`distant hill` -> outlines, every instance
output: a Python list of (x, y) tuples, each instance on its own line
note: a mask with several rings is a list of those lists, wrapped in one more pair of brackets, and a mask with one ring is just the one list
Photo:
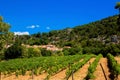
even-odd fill
[[(119, 44), (120, 38), (120, 31), (119, 31), (117, 23), (118, 15), (114, 15), (116, 16), (111, 16), (98, 21), (87, 24), (82, 25), (74, 27), (75, 28), (68, 28), (61, 30), (57, 30), (51, 31), (47, 33), (38, 33), (28, 36), (21, 36), (18, 38), (22, 40), (22, 43), (32, 45), (40, 45), (49, 44), (53, 44), (59, 47), (66, 47), (64, 46), (76, 47), (80, 46), (81, 47), (86, 50), (84, 51), (86, 52), (83, 51), (83, 53), (87, 53), (92, 51), (89, 51), (92, 50), (96, 53), (96, 52), (98, 53), (102, 51), (100, 50), (105, 51), (101, 48), (104, 48), (110, 50), (111, 46), (114, 47), (118, 46), (114, 49), (117, 49), (118, 47), (117, 54), (118, 53), (120, 52), (120, 48)], [(110, 52), (112, 51), (108, 51), (106, 52)], [(85, 51), (87, 50), (88, 50), (88, 51), (88, 52)], [(87, 49), (90, 49), (90, 50), (89, 50)]]
[[(56, 43), (62, 44), (63, 41), (63, 45), (65, 42), (72, 42), (70, 41), (76, 42), (74, 43), (80, 42), (85, 39), (85, 40), (90, 39), (98, 40), (104, 42), (104, 43), (108, 43), (108, 41), (111, 42), (119, 42), (118, 36), (120, 35), (120, 31), (118, 29), (117, 20), (118, 16), (116, 14), (115, 16), (109, 17), (98, 21), (83, 25), (74, 27), (75, 28), (67, 28), (63, 30), (53, 31), (52, 31), (48, 33), (46, 33), (46, 38), (48, 39), (49, 43), (54, 43), (58, 44)], [(45, 37), (45, 35), (43, 32), (43, 37)], [(39, 34), (35, 34), (31, 36), (37, 35)], [(115, 38), (117, 39), (114, 40), (114, 38)], [(113, 41), (112, 39), (113, 38)]]

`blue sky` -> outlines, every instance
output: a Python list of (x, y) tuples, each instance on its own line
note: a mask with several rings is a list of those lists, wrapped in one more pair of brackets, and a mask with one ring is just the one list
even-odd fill
[(52, 30), (56, 30), (63, 29), (67, 27), (73, 27), (79, 25), (87, 24), (87, 23), (102, 19), (109, 16), (115, 15), (119, 12), (118, 11), (114, 9), (115, 4), (120, 0), (0, 0), (0, 15), (4, 17), (4, 21), (10, 24), (11, 26), (11, 27), (10, 31), (15, 32), (28, 32), (31, 34), (39, 32), (47, 32)]

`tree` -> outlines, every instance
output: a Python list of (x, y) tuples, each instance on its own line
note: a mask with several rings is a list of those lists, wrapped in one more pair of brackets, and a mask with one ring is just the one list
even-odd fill
[(117, 21), (118, 26), (119, 28), (118, 29), (120, 32), (120, 2), (117, 2), (116, 7), (115, 5), (115, 9), (118, 9), (119, 11), (119, 17)]
[(7, 48), (8, 44), (10, 44), (13, 38), (13, 33), (9, 32), (10, 26), (10, 25), (4, 22), (3, 23), (3, 18), (4, 17), (0, 16), (0, 58), (1, 60), (1, 56), (5, 55), (2, 53), (4, 53), (4, 49)]
[(1, 15), (0, 17), (0, 21), (1, 23), (3, 19)]
[(10, 25), (6, 23), (3, 22), (3, 19), (1, 15), (0, 17), (0, 33), (2, 34), (8, 32), (10, 28)]
[(42, 56), (41, 51), (39, 48), (31, 48), (33, 47), (29, 48), (28, 49), (27, 53), (25, 53), (23, 54), (28, 56), (24, 56), (29, 58), (32, 57), (38, 57)]
[(119, 11), (119, 15), (120, 13), (120, 2), (117, 2), (116, 7), (115, 5), (115, 9), (118, 9)]
[(18, 58), (22, 56), (22, 46), (20, 44), (16, 43), (15, 43), (5, 51), (5, 59), (11, 59)]

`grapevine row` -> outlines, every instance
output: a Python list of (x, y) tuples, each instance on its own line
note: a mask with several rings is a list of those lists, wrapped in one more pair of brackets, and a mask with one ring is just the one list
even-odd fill
[(108, 64), (109, 67), (112, 74), (114, 78), (117, 78), (120, 73), (120, 64), (118, 64), (116, 60), (115, 60), (113, 55), (111, 54), (107, 54)]
[(95, 77), (93, 74), (96, 69), (97, 66), (99, 61), (102, 56), (103, 55), (99, 54), (94, 61), (89, 67), (88, 69), (88, 73), (86, 77), (86, 80), (87, 80), (91, 79)]
[(86, 63), (90, 60), (91, 57), (92, 59), (93, 55), (90, 55), (83, 58), (85, 59), (81, 62), (77, 62), (76, 64), (72, 64), (68, 70), (66, 72), (66, 77), (67, 79), (75, 72), (79, 69)]
[(56, 62), (53, 66), (52, 65), (48, 71), (48, 76), (46, 77), (49, 77), (54, 74), (58, 73), (58, 72), (67, 68), (69, 64), (75, 63), (76, 62), (84, 57), (85, 57), (85, 55), (79, 56), (80, 55), (76, 56), (74, 59), (74, 57), (72, 58), (71, 56), (71, 59), (67, 59), (66, 61), (59, 62), (59, 60), (57, 65)]

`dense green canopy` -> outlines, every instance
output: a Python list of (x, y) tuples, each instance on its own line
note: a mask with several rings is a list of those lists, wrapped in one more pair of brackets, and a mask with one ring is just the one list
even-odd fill
[(1, 15), (0, 17), (0, 33), (4, 33), (9, 31), (10, 27), (10, 25), (4, 22), (3, 23), (3, 19)]
[(2, 55), (3, 57), (3, 52), (6, 47), (12, 42), (13, 37), (13, 33), (9, 32), (10, 26), (10, 25), (4, 22), (3, 23), (3, 19), (1, 15), (0, 18), (0, 59)]

